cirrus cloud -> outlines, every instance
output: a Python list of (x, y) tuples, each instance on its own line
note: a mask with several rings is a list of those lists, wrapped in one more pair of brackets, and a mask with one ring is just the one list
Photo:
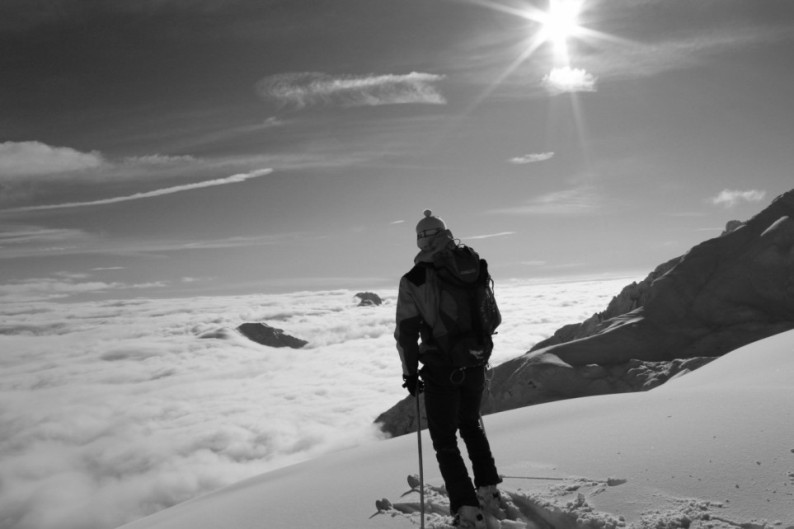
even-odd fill
[(491, 210), (490, 213), (516, 215), (565, 216), (576, 216), (593, 214), (602, 208), (603, 199), (593, 188), (586, 186), (560, 191), (552, 192), (530, 199), (519, 205)]
[(271, 173), (273, 169), (267, 168), (244, 173), (235, 174), (224, 178), (210, 180), (158, 189), (152, 191), (135, 193), (131, 195), (120, 196), (91, 201), (79, 202), (73, 202), (57, 204), (34, 206), (29, 206), (5, 210), (5, 212), (12, 212), (35, 211), (59, 209), (79, 207), (103, 205), (155, 197), (196, 189), (223, 185), (242, 182), (249, 179), (266, 175)]
[(517, 233), (513, 231), (505, 231), (503, 232), (494, 233), (488, 234), (474, 235), (465, 237), (465, 239), (470, 240), (479, 240), (499, 237), (503, 237), (510, 236)]
[(724, 189), (714, 197), (710, 198), (709, 202), (716, 206), (723, 206), (726, 208), (732, 208), (742, 202), (758, 202), (764, 199), (766, 195), (766, 191), (753, 189), (747, 191)]
[(546, 152), (544, 153), (537, 153), (527, 154), (520, 156), (514, 157), (508, 160), (510, 163), (520, 165), (535, 163), (545, 161), (550, 159), (554, 156), (555, 152)]
[[(92, 280), (79, 275), (61, 274), (55, 274), (55, 277), (43, 278), (31, 278), (21, 281), (16, 281), (0, 284), (0, 300), (6, 303), (19, 302), (34, 302), (69, 298), (83, 294), (95, 294), (116, 291), (161, 288), (167, 285), (161, 281), (133, 284), (126, 284), (118, 282), (108, 282)], [(5, 328), (0, 324), (0, 334), (6, 333)]]
[(435, 85), (445, 77), (441, 75), (416, 72), (402, 75), (389, 74), (379, 75), (347, 75), (335, 76), (318, 72), (276, 74), (262, 79), (257, 83), (257, 90), (261, 97), (273, 101), (282, 106), (291, 106), (298, 109), (320, 104), (348, 107), (376, 106), (402, 104), (445, 104), (446, 100)]
[(197, 163), (199, 160), (193, 156), (185, 155), (172, 156), (159, 154), (151, 154), (148, 155), (128, 157), (123, 160), (123, 163), (129, 165), (141, 165), (164, 166), (176, 164), (188, 164)]
[(9, 142), (0, 143), (0, 180), (13, 180), (24, 177), (60, 174), (99, 168), (106, 162), (101, 154), (95, 151), (89, 152), (83, 152), (67, 147), (54, 147), (37, 141)]

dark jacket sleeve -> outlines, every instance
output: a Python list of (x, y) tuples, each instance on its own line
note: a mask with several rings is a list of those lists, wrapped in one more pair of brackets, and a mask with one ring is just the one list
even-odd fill
[(398, 351), (400, 355), (404, 375), (413, 375), (417, 373), (418, 367), (420, 330), (422, 325), (422, 317), (416, 297), (416, 290), (421, 284), (417, 285), (418, 280), (423, 282), (424, 274), (424, 269), (415, 267), (412, 271), (401, 278), (397, 302), (395, 337)]

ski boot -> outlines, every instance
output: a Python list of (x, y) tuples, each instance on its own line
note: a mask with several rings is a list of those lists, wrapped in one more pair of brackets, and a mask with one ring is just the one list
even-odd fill
[(460, 529), (485, 529), (487, 528), (482, 510), (478, 507), (464, 505), (458, 509), (453, 521), (453, 526)]
[(477, 496), (486, 521), (486, 528), (491, 529), (496, 528), (500, 526), (500, 521), (506, 519), (507, 515), (505, 509), (500, 493), (496, 485), (490, 485), (477, 488)]

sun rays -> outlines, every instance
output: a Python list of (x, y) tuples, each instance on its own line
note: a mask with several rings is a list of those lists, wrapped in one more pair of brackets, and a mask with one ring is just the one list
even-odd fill
[[(548, 55), (544, 55), (542, 61), (548, 61), (547, 72), (538, 82), (551, 93), (586, 91), (595, 91), (595, 76), (581, 69), (573, 67), (572, 41), (612, 40), (610, 36), (599, 33), (582, 25), (580, 18), (587, 8), (583, 0), (548, 0), (548, 4), (542, 9), (528, 2), (511, 2), (488, 0), (470, 0), (479, 6), (524, 20), (523, 35), (516, 34), (515, 55), (508, 65), (495, 76), (472, 105), (478, 106), (503, 83), (529, 61), (545, 50), (551, 51)], [(542, 64), (536, 61), (536, 66)]]
[(551, 0), (548, 11), (532, 12), (531, 18), (540, 24), (541, 28), (538, 38), (543, 43), (548, 42), (552, 44), (554, 50), (555, 62), (562, 63), (561, 66), (570, 66), (570, 60), (567, 41), (582, 34), (583, 28), (579, 26), (578, 19), (583, 3), (579, 0)]

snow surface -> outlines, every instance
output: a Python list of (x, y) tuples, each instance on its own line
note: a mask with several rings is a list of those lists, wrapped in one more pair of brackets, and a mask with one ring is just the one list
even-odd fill
[[(503, 482), (508, 517), (501, 522), (502, 529), (521, 527), (566, 529), (627, 527), (649, 529), (696, 528), (794, 528), (794, 384), (794, 330), (738, 349), (697, 371), (678, 378), (650, 392), (583, 398), (524, 408), (487, 416), (485, 423)], [(406, 484), (406, 475), (417, 472), (417, 436), (408, 435), (393, 439), (371, 442), (258, 476), (125, 525), (124, 529), (295, 528), (408, 528), (419, 526), (418, 493)], [(446, 499), (429, 440), (424, 431), (425, 483), (429, 502), (425, 527), (446, 528), (450, 520), (444, 513)]]

